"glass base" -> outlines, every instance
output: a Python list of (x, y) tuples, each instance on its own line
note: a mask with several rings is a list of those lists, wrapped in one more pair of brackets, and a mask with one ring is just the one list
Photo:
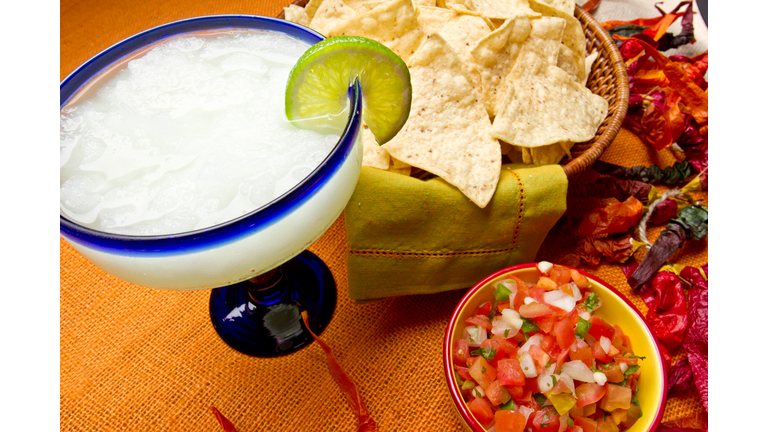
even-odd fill
[(336, 286), (329, 269), (317, 256), (307, 250), (277, 268), (276, 272), (261, 279), (254, 279), (212, 290), (210, 300), (210, 316), (214, 327), (222, 340), (235, 350), (248, 355), (260, 357), (275, 357), (290, 354), (313, 341), (313, 337), (306, 329), (301, 318), (301, 311), (307, 310), (311, 330), (318, 335), (326, 328), (332, 316), (336, 302)]

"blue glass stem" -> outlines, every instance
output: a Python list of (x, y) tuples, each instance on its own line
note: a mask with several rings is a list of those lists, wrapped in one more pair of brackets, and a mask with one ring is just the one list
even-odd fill
[(332, 316), (336, 302), (336, 286), (329, 269), (317, 256), (308, 251), (304, 251), (275, 270), (250, 280), (212, 290), (210, 301), (210, 314), (213, 326), (223, 341), (236, 350), (248, 355), (260, 357), (275, 357), (289, 354), (312, 342), (313, 338), (302, 322), (300, 312), (307, 309), (310, 328), (316, 334), (320, 334), (327, 326)]

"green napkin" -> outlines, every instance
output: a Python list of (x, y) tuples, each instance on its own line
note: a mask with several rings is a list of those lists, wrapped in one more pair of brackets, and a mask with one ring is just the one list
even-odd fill
[(533, 261), (547, 233), (566, 210), (567, 179), (561, 165), (534, 166), (513, 164), (503, 166), (495, 195), (484, 210), (479, 208), (454, 187), (440, 178), (434, 178), (426, 181), (369, 167), (363, 167), (357, 186), (345, 210), (349, 296), (359, 303), (397, 296), (432, 293), (471, 287), (489, 274), (509, 266)]

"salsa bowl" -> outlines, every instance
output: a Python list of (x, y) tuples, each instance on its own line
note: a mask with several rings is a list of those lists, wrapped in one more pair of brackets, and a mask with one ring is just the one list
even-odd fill
[[(613, 287), (596, 277), (580, 270), (559, 266), (576, 272), (585, 277), (589, 284), (588, 291), (596, 293), (602, 302), (600, 306), (594, 310), (594, 316), (613, 326), (619, 326), (631, 343), (631, 349), (635, 355), (643, 358), (638, 360), (640, 376), (637, 382), (637, 391), (632, 400), (641, 408), (641, 416), (627, 430), (633, 432), (653, 431), (661, 421), (665, 402), (666, 372), (659, 344), (642, 315), (623, 294)], [(453, 345), (457, 339), (461, 339), (467, 325), (466, 320), (476, 315), (479, 307), (485, 302), (494, 301), (494, 293), (501, 282), (509, 279), (514, 276), (531, 285), (536, 283), (542, 275), (541, 267), (545, 269), (552, 264), (546, 263), (532, 263), (513, 266), (495, 272), (479, 282), (466, 293), (455, 308), (446, 330), (443, 349), (443, 363), (446, 382), (453, 405), (467, 431), (483, 432), (496, 427), (493, 423), (483, 422), (470, 410), (457, 380), (458, 372), (456, 365), (457, 360)], [(470, 351), (479, 349), (469, 347)], [(575, 380), (577, 385), (582, 381)], [(533, 333), (526, 335), (532, 337)]]

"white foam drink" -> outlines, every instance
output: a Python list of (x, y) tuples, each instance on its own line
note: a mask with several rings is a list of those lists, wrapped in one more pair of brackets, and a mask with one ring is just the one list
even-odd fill
[(62, 214), (81, 225), (101, 231), (135, 235), (153, 235), (185, 232), (214, 225), (239, 217), (272, 201), (304, 179), (332, 150), (340, 137), (297, 128), (284, 117), (285, 84), (290, 70), (309, 45), (280, 33), (255, 30), (227, 30), (177, 36), (133, 55), (103, 73), (71, 99), (61, 110), (60, 169), (60, 206)]

